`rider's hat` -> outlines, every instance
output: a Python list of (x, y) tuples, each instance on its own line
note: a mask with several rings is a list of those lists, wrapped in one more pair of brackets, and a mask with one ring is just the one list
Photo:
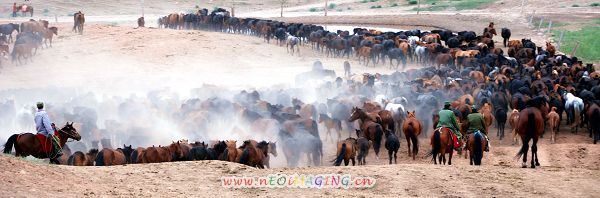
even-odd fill
[(42, 102), (37, 102), (36, 106), (37, 106), (38, 109), (43, 109), (44, 107), (44, 103)]

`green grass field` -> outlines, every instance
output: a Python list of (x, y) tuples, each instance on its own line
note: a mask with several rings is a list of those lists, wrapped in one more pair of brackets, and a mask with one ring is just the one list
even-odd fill
[[(580, 58), (584, 60), (584, 62), (593, 62), (597, 63), (600, 62), (600, 17), (594, 21), (593, 25), (585, 27), (580, 30), (576, 31), (565, 31), (563, 39), (560, 50), (564, 53), (570, 55), (578, 40), (580, 44), (575, 55), (575, 56)], [(555, 38), (558, 39), (560, 35), (560, 31), (556, 30), (557, 31), (553, 31)]]
[[(423, 11), (438, 11), (447, 9), (451, 7), (457, 8), (455, 9), (457, 10), (463, 10), (474, 9), (478, 8), (483, 5), (495, 2), (495, 0), (441, 0), (421, 0), (421, 6), (420, 10)], [(413, 8), (413, 10), (417, 11), (417, 8)], [(429, 8), (424, 6), (429, 5)]]

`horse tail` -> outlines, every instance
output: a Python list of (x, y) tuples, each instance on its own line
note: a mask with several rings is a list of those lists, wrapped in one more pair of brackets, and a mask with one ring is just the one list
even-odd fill
[(12, 150), (13, 146), (16, 142), (17, 140), (18, 134), (13, 134), (7, 141), (4, 147), (4, 151), (2, 151), (6, 154), (10, 154)]
[(247, 148), (242, 152), (239, 163), (241, 164), (250, 165), (249, 163), (250, 153), (248, 148)]
[(441, 134), (440, 130), (438, 130), (434, 131), (434, 133), (432, 145), (432, 149), (428, 155), (426, 156), (433, 156), (433, 159), (431, 160), (435, 160), (436, 155), (437, 156), (441, 149)]
[(106, 166), (106, 164), (104, 162), (104, 152), (102, 151), (100, 151), (97, 156), (95, 160), (95, 166)]
[(376, 155), (378, 155), (378, 154), (381, 144), (383, 134), (383, 130), (381, 125), (377, 125), (374, 139), (374, 150), (376, 151)]
[(483, 157), (483, 153), (482, 146), (483, 148), (482, 142), (483, 138), (481, 134), (482, 133), (475, 133), (474, 136), (474, 143), (473, 160), (475, 165), (481, 165), (482, 155)]
[[(536, 127), (535, 122), (535, 115), (533, 112), (529, 111), (528, 110), (527, 119), (527, 131), (523, 134), (525, 134), (524, 141), (527, 140), (529, 140), (532, 136), (532, 134), (535, 134)], [(525, 153), (525, 149), (527, 149), (527, 145), (526, 147), (524, 143), (523, 145), (516, 156), (520, 158), (522, 155), (526, 155), (528, 153)]]
[(411, 134), (410, 138), (412, 142), (413, 146), (413, 154), (417, 154), (418, 152), (419, 147), (418, 143), (418, 139), (416, 135), (414, 134), (415, 133)]
[(347, 147), (346, 143), (343, 143), (341, 149), (340, 153), (337, 157), (334, 162), (334, 166), (340, 166), (343, 159), (346, 153), (346, 147)]

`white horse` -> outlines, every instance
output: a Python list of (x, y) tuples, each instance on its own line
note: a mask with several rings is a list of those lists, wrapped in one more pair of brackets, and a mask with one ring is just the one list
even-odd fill
[(415, 54), (417, 58), (416, 59), (417, 61), (415, 62), (421, 62), (423, 65), (426, 61), (427, 55), (428, 55), (427, 48), (423, 46), (417, 46), (413, 49), (415, 49)]
[(400, 136), (401, 132), (402, 125), (406, 117), (406, 111), (404, 106), (406, 103), (406, 98), (402, 97), (398, 97), (400, 98), (395, 98), (391, 100), (388, 101), (384, 101), (388, 104), (385, 104), (385, 110), (391, 111), (393, 119), (395, 123), (395, 132), (398, 137)]
[(584, 108), (584, 104), (582, 99), (573, 95), (572, 93), (564, 93), (562, 98), (565, 98), (565, 109), (567, 113), (567, 117), (569, 121), (573, 124), (571, 128), (572, 131), (573, 129), (576, 133), (581, 121), (580, 115)]
[(287, 37), (286, 48), (288, 53), (289, 53), (291, 48), (291, 54), (293, 55), (296, 50), (298, 51), (298, 55), (300, 50), (299, 49), (300, 39), (297, 37), (293, 36), (288, 33), (287, 32)]

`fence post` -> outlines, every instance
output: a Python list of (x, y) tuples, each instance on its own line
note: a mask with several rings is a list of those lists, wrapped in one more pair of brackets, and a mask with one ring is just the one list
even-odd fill
[(540, 30), (544, 20), (544, 17), (542, 17), (541, 16), (540, 21), (538, 25), (538, 32)]
[(553, 21), (549, 21), (548, 27), (546, 31), (546, 32), (551, 34), (552, 22)]
[(530, 17), (529, 22), (529, 26), (532, 26), (534, 17), (535, 15), (535, 10), (534, 10)]
[(580, 43), (581, 42), (577, 41), (575, 46), (571, 54), (571, 57), (574, 57), (576, 54), (577, 48), (579, 47)]
[(557, 44), (557, 50), (561, 50), (560, 49), (562, 43), (565, 30), (562, 30), (560, 35), (559, 40)]
[(525, 2), (525, 0), (522, 0), (521, 4), (521, 8), (520, 13), (523, 13), (523, 9)]

